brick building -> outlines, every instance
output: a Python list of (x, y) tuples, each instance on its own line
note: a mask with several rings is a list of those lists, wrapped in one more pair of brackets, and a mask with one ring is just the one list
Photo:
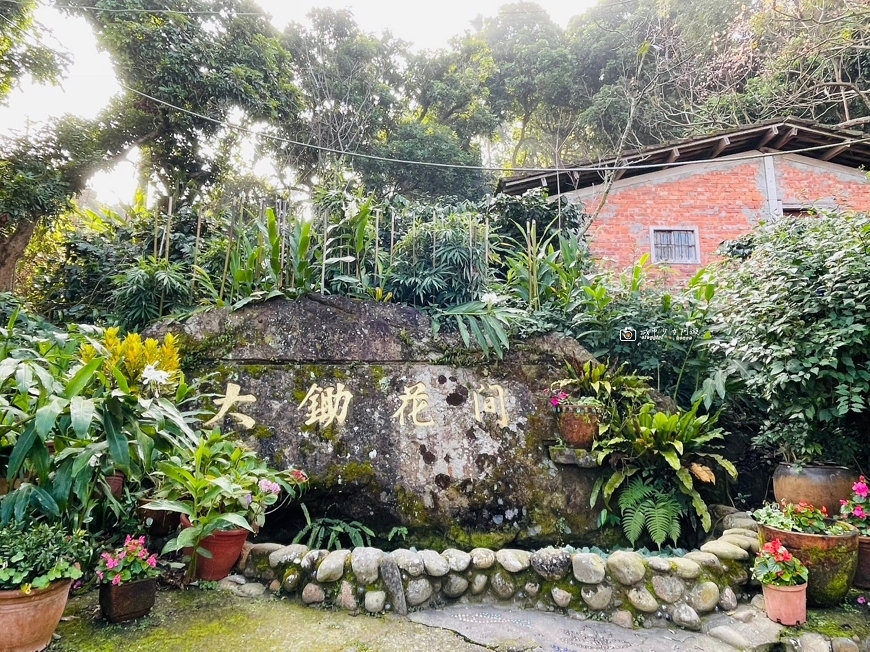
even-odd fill
[(565, 170), (527, 174), (501, 179), (497, 191), (517, 195), (536, 187), (546, 187), (551, 197), (559, 195), (582, 203), (591, 215), (605, 196), (608, 180), (614, 178), (600, 211), (588, 232), (591, 250), (601, 267), (624, 270), (646, 253), (654, 264), (667, 266), (675, 281), (690, 278), (700, 267), (714, 261), (720, 244), (749, 232), (758, 223), (773, 217), (802, 215), (815, 208), (870, 211), (870, 180), (865, 169), (870, 168), (870, 139), (866, 134), (823, 126), (788, 118), (700, 137), (694, 137), (632, 152), (617, 159), (582, 163)]

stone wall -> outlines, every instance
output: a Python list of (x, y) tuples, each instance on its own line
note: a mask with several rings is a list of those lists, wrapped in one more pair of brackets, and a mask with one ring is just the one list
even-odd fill
[[(309, 550), (305, 545), (248, 544), (238, 566), (246, 577), (270, 583), (270, 590), (298, 597), (304, 604), (338, 608), (353, 612), (379, 613), (387, 610), (403, 615), (409, 610), (440, 606), (450, 602), (505, 603), (520, 607), (562, 612), (581, 617), (607, 618), (626, 626), (651, 618), (662, 619), (691, 630), (700, 630), (700, 616), (718, 609), (728, 611), (736, 608), (738, 595), (748, 580), (752, 554), (759, 546), (754, 522), (735, 515), (726, 516), (725, 525), (730, 526), (719, 538), (682, 557), (644, 556), (632, 551), (617, 551), (606, 556), (564, 548), (547, 547), (531, 553), (523, 550), (475, 548), (467, 552), (452, 548), (443, 551), (400, 549), (387, 553), (375, 548), (362, 547), (351, 550)], [(233, 580), (224, 580), (232, 590)]]
[[(381, 534), (400, 524), (408, 529), (410, 540), (420, 547), (536, 547), (550, 544), (611, 545), (621, 540), (621, 532), (597, 528), (598, 507), (590, 509), (589, 494), (601, 470), (555, 465), (547, 448), (560, 435), (545, 393), (551, 382), (564, 376), (564, 358), (591, 359), (575, 340), (551, 336), (513, 343), (502, 361), (465, 348), (457, 335), (433, 334), (430, 319), (410, 307), (315, 294), (297, 301), (274, 300), (235, 311), (218, 309), (195, 315), (182, 324), (162, 325), (180, 337), (185, 369), (195, 374), (214, 373), (213, 390), (224, 395), (233, 383), (247, 402), (236, 402), (221, 422), (279, 467), (292, 465), (307, 471), (313, 482), (304, 500), (313, 514), (361, 521)], [(281, 518), (270, 518), (268, 527), (281, 527)], [(246, 431), (238, 420), (254, 421)]]

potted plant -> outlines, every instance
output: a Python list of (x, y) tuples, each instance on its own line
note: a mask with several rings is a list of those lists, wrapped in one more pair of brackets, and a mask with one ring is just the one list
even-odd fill
[(176, 455), (157, 465), (162, 487), (155, 495), (157, 499), (148, 504), (149, 509), (180, 512), (183, 529), (163, 549), (164, 553), (182, 549), (191, 560), (188, 569), (187, 579), (219, 580), (226, 576), (240, 555), (249, 532), (255, 533), (264, 523), (267, 511), (276, 507), (282, 492), (286, 501), (294, 498), (308, 480), (305, 474), (297, 469), (278, 471), (270, 468), (253, 453), (216, 431), (201, 442), (192, 455)]
[(752, 576), (761, 583), (767, 617), (771, 620), (787, 626), (793, 626), (805, 623), (807, 619), (806, 611), (808, 570), (802, 562), (791, 554), (778, 538), (772, 541), (765, 543), (755, 559)]
[(759, 526), (759, 539), (764, 543), (778, 539), (808, 568), (810, 575), (808, 583), (807, 596), (810, 606), (829, 607), (840, 603), (848, 591), (856, 570), (858, 554), (858, 531), (854, 526), (829, 518), (826, 508), (819, 509), (803, 502), (796, 504), (784, 504), (781, 509), (776, 504), (770, 504), (752, 513)]
[(589, 450), (599, 430), (599, 419), (604, 410), (604, 404), (595, 397), (571, 394), (567, 390), (574, 381), (568, 380), (554, 382), (550, 387), (550, 404), (559, 415), (559, 427), (562, 439), (567, 446)]
[(853, 484), (851, 499), (842, 501), (839, 519), (855, 526), (859, 533), (859, 550), (857, 567), (853, 583), (856, 587), (870, 589), (870, 488), (865, 477), (861, 475), (857, 482)]
[(83, 575), (77, 563), (86, 557), (86, 547), (82, 534), (69, 535), (61, 526), (44, 524), (26, 524), (19, 521), (0, 527), (0, 622), (2, 626), (2, 649), (6, 652), (33, 652), (47, 647), (64, 611), (71, 582)]
[(95, 572), (100, 583), (99, 602), (102, 614), (107, 621), (114, 623), (135, 619), (148, 614), (154, 605), (156, 596), (157, 558), (146, 549), (144, 536), (136, 538), (127, 535), (123, 546), (112, 551), (102, 553)]

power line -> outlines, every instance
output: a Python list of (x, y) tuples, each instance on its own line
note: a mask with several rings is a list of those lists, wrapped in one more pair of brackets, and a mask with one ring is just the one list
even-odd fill
[[(679, 161), (647, 164), (601, 165), (548, 168), (519, 168), (478, 166), (403, 159), (395, 159), (357, 152), (346, 151), (259, 132), (183, 108), (137, 90), (118, 82), (121, 87), (129, 91), (170, 108), (230, 129), (284, 143), (313, 149), (342, 156), (361, 158), (394, 164), (413, 165), (474, 171), (542, 173), (581, 172), (595, 171), (600, 172), (635, 169), (656, 169), (710, 162), (720, 159), (711, 158), (689, 161)], [(870, 136), (835, 143), (778, 152), (756, 154), (729, 158), (729, 161), (753, 160), (766, 157), (809, 152), (862, 143), (870, 142)]]
[[(270, 17), (270, 14), (263, 12), (228, 12), (209, 10), (193, 10), (189, 11), (166, 9), (122, 8), (108, 8), (93, 6), (67, 5), (67, 6), (54, 7), (59, 10), (67, 9), (82, 10), (91, 10), (110, 13), (158, 14), (197, 15), (219, 15), (242, 16), (263, 16)], [(27, 5), (31, 3), (21, 0), (0, 0), (0, 3)]]
[[(428, 167), (484, 172), (542, 173), (583, 172), (609, 172), (622, 170), (655, 169), (669, 168), (710, 162), (720, 159), (708, 158), (690, 161), (680, 161), (644, 164), (602, 165), (576, 166), (552, 168), (528, 168), (480, 166), (401, 159), (396, 159), (358, 152), (351, 152), (259, 132), (251, 129), (189, 110), (130, 87), (117, 80), (121, 88), (174, 110), (202, 119), (229, 129), (282, 143), (352, 158), (358, 158), (399, 165), (414, 165)], [(778, 152), (753, 154), (731, 157), (729, 161), (754, 160), (770, 156), (778, 156), (803, 153), (870, 142), (870, 137), (863, 137), (834, 143)], [(32, 38), (40, 45), (47, 47), (38, 37), (22, 29), (23, 34)], [(15, 0), (0, 0), (0, 2), (12, 2), (16, 4), (23, 4)]]

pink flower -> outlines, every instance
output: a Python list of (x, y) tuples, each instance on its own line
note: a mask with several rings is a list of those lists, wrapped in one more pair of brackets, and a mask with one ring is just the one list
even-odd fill
[(106, 565), (107, 569), (112, 569), (118, 566), (119, 565), (119, 561), (110, 557), (109, 557), (107, 558), (106, 559)]
[(863, 519), (866, 515), (866, 514), (863, 509), (860, 505), (856, 505), (853, 509), (852, 513), (855, 517)]
[(129, 545), (133, 540), (131, 536), (129, 535), (127, 535), (125, 539), (124, 546)]
[(866, 598), (862, 595), (857, 598), (857, 603), (861, 605), (863, 605), (867, 603), (867, 602)]
[(864, 479), (862, 475), (858, 482), (853, 485), (852, 489), (854, 493), (858, 496), (863, 498), (867, 498), (870, 493), (870, 489)]
[(121, 582), (121, 578), (120, 573), (113, 578), (112, 583), (114, 585), (119, 585)]
[(104, 574), (102, 571), (98, 570), (97, 569), (96, 573), (97, 577), (101, 582), (104, 578)]
[(152, 568), (156, 567), (157, 561), (156, 557), (157, 556), (153, 555), (147, 559), (146, 563)]

